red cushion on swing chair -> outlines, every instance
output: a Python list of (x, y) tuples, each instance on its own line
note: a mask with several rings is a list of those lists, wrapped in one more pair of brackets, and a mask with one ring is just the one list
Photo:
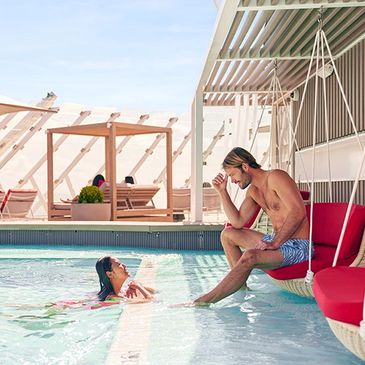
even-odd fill
[(325, 317), (342, 322), (359, 326), (360, 322), (363, 318), (363, 311), (365, 287), (365, 268), (357, 267), (333, 267), (323, 270), (314, 277), (313, 286), (314, 295), (319, 306)]
[[(289, 280), (296, 279), (305, 278), (308, 268), (308, 261), (303, 261), (303, 262), (296, 264), (277, 269), (271, 270), (265, 270), (265, 272), (273, 278), (279, 280)], [(312, 272), (316, 273), (324, 269), (332, 266), (333, 260), (335, 253), (336, 248), (334, 247), (319, 245), (315, 245), (315, 256), (312, 260)], [(351, 264), (355, 259), (356, 255), (354, 255), (349, 258), (345, 259), (338, 259), (337, 264), (343, 266), (347, 266)]]
[[(313, 209), (313, 234), (312, 232), (313, 241), (318, 245), (332, 246), (332, 247), (336, 248), (339, 240), (346, 213), (348, 207), (348, 203), (315, 203)], [(340, 259), (347, 259), (358, 253), (365, 225), (365, 206), (353, 204), (351, 209), (347, 226), (345, 232), (339, 256)], [(306, 206), (308, 218), (310, 215), (310, 206)]]
[[(313, 207), (313, 239), (315, 250), (315, 254), (312, 263), (312, 271), (315, 273), (328, 267), (332, 266), (333, 259), (340, 236), (348, 204), (349, 203), (315, 203)], [(337, 263), (337, 265), (347, 266), (351, 264), (355, 258), (359, 250), (364, 229), (365, 223), (365, 206), (353, 204), (350, 213)], [(304, 278), (308, 269), (308, 260), (301, 263), (273, 270), (265, 270), (269, 275), (278, 280), (288, 280), (300, 278)], [(307, 216), (310, 217), (310, 206), (306, 206)]]
[(300, 193), (303, 200), (306, 201), (310, 199), (310, 192), (308, 191), (300, 190)]

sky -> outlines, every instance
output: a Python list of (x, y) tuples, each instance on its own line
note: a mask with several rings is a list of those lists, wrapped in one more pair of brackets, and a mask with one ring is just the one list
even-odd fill
[(217, 10), (213, 0), (61, 0), (45, 1), (14, 0), (10, 2), (2, 1), (0, 5), (1, 18), (0, 29), (2, 35), (1, 80), (0, 94), (24, 102), (37, 102), (50, 91), (58, 95), (57, 104), (70, 103), (82, 104), (88, 107), (114, 107), (119, 110), (126, 109), (142, 109), (148, 112), (167, 111), (178, 113), (189, 111), (197, 83), (205, 61), (217, 14)]
[[(92, 110), (91, 114), (82, 124), (105, 122), (113, 111), (122, 112), (119, 121), (135, 123), (141, 114), (150, 114), (146, 124), (165, 127), (170, 117), (179, 117), (173, 128), (173, 149), (176, 150), (185, 139), (191, 128), (190, 113), (192, 100), (205, 60), (213, 33), (217, 14), (215, 0), (111, 0), (107, 2), (99, 0), (82, 0), (44, 1), (14, 0), (10, 2), (0, 1), (2, 45), (0, 95), (27, 103), (37, 103), (51, 91), (58, 96), (53, 106), (61, 106), (60, 111), (49, 119), (46, 123), (5, 166), (6, 176), (0, 182), (4, 189), (17, 186), (19, 180), (23, 179), (46, 151), (45, 129), (68, 125), (77, 119), (81, 110)], [(71, 190), (65, 179), (55, 190), (55, 199), (72, 197), (95, 175), (96, 171), (104, 162), (104, 141), (98, 141), (68, 175), (73, 186)], [(133, 139), (118, 157), (117, 180), (121, 181), (133, 168), (156, 138), (152, 135)], [(59, 178), (87, 143), (89, 139), (69, 137), (55, 154), (55, 178)], [(231, 118), (231, 112), (226, 112), (227, 108), (204, 108), (204, 150), (211, 144), (223, 123)], [(152, 183), (164, 166), (165, 146), (161, 143), (134, 176), (138, 183)], [(174, 165), (173, 187), (180, 187), (191, 174), (191, 147), (188, 143)], [(203, 168), (204, 181), (210, 181), (216, 174), (227, 148), (224, 139), (220, 139)], [(46, 164), (33, 175), (41, 193), (45, 194), (47, 179)], [(8, 128), (0, 130), (0, 139), (6, 138), (8, 132), (17, 129), (20, 115), (9, 123)], [(44, 214), (38, 200), (33, 207), (36, 214)], [(164, 188), (156, 201), (165, 199)], [(8, 158), (3, 154), (0, 158), (0, 162)], [(32, 187), (29, 180), (24, 187)]]

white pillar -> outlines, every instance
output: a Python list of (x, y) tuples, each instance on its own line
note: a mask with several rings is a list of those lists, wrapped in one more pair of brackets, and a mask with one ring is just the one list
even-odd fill
[(244, 94), (243, 99), (243, 109), (241, 115), (241, 121), (240, 119), (241, 127), (240, 146), (247, 150), (249, 149), (249, 130), (251, 125), (250, 114), (250, 107), (249, 103), (250, 95), (248, 94)]
[(203, 93), (198, 91), (195, 96), (192, 106), (192, 122), (191, 154), (192, 158), (191, 163), (191, 222), (198, 223), (202, 222), (202, 205), (203, 199), (202, 195), (203, 171), (203, 160), (202, 156), (203, 152)]
[(272, 108), (271, 129), (270, 150), (270, 156), (269, 169), (275, 169), (279, 166), (276, 165), (278, 164), (277, 147), (278, 140), (277, 135), (277, 106), (273, 104)]
[(235, 110), (234, 125), (232, 129), (233, 137), (233, 147), (240, 146), (241, 146), (242, 142), (242, 116), (241, 114), (242, 110), (241, 106), (242, 104), (241, 99), (242, 101), (242, 95), (239, 94), (235, 96)]
[(233, 147), (233, 139), (232, 141), (233, 135), (233, 122), (229, 114), (230, 113), (226, 113), (224, 125), (224, 152), (227, 154)]
[(249, 148), (249, 138), (250, 118), (249, 113), (250, 109), (249, 102), (249, 94), (244, 94), (242, 99), (242, 95), (237, 95), (235, 98), (235, 105), (236, 109), (233, 133), (234, 133), (234, 147), (238, 146), (248, 150)]
[[(252, 134), (251, 139), (253, 139), (254, 135), (254, 133), (256, 130), (258, 123), (257, 115), (258, 107), (258, 96), (257, 94), (253, 94), (252, 103), (252, 122), (251, 126), (252, 130)], [(253, 146), (251, 152), (254, 157), (258, 160), (259, 159), (258, 152), (258, 141), (256, 141)]]

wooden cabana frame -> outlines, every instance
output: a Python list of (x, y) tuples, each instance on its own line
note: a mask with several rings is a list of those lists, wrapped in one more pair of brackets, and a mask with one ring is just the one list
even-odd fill
[(0, 115), (11, 113), (24, 112), (24, 111), (31, 112), (39, 112), (56, 113), (59, 111), (58, 110), (54, 108), (44, 108), (25, 104), (17, 103), (8, 103), (0, 102)]
[[(111, 201), (111, 221), (122, 220), (163, 221), (173, 221), (172, 192), (172, 129), (163, 127), (151, 126), (114, 122), (103, 123), (55, 128), (47, 130), (47, 156), (48, 190), (48, 219), (51, 220), (60, 213), (55, 207), (54, 198), (53, 143), (53, 134), (76, 135), (102, 137), (105, 139), (105, 172), (106, 180), (110, 183)], [(116, 137), (149, 134), (160, 134), (162, 133), (166, 134), (166, 178), (167, 208), (161, 208), (135, 209), (125, 210), (117, 210), (116, 154)]]

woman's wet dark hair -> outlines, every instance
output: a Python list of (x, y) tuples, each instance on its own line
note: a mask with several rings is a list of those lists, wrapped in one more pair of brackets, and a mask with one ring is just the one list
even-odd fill
[(95, 176), (92, 183), (93, 186), (99, 187), (99, 182), (102, 181), (104, 182), (105, 180), (104, 176), (100, 174), (99, 174)]
[(105, 256), (103, 257), (98, 259), (96, 263), (96, 270), (99, 277), (100, 286), (100, 290), (98, 293), (98, 297), (100, 301), (104, 301), (108, 296), (109, 294), (114, 293), (114, 290), (110, 280), (106, 273), (107, 271), (110, 272), (112, 271), (112, 264), (111, 257), (109, 256)]

